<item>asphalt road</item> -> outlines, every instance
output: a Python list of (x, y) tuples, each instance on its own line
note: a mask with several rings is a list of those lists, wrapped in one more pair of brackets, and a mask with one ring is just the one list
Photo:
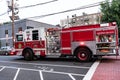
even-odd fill
[(22, 57), (16, 56), (0, 56), (0, 80), (82, 80), (85, 76), (88, 71), (94, 62), (95, 61), (89, 62), (79, 62), (74, 59), (69, 59), (71, 58), (67, 59), (61, 58), (62, 59), (54, 58), (49, 58), (41, 59), (33, 61), (25, 61)]

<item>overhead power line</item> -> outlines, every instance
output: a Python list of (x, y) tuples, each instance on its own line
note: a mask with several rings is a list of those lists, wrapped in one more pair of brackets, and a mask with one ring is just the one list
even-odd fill
[[(53, 15), (64, 13), (74, 11), (82, 9), (90, 8), (93, 7), (98, 6), (102, 3), (100, 2), (96, 3), (93, 4), (87, 5), (80, 7), (76, 8), (63, 11), (53, 13), (49, 14), (41, 15), (40, 16), (28, 17), (32, 19), (41, 18)], [(102, 2), (103, 2), (103, 1), (102, 0)]]
[[(53, 0), (45, 2), (32, 5), (20, 7), (17, 8), (22, 9), (32, 7), (33, 7), (46, 4), (51, 3), (59, 0)], [(0, 15), (1, 16), (2, 16), (8, 13), (8, 12), (8, 11), (1, 14)]]
[[(27, 17), (29, 18), (34, 19), (39, 18), (37, 19), (41, 18), (53, 15), (64, 13), (73, 11), (83, 9), (89, 8), (93, 7), (98, 6), (103, 2), (105, 2), (103, 1), (101, 2), (99, 2), (87, 5), (80, 7), (76, 8), (63, 11), (52, 13), (38, 16), (31, 17)], [(41, 5), (49, 3), (55, 1), (59, 1), (57, 0), (52, 0), (54, 1), (50, 1), (46, 2), (33, 5), (32, 5), (21, 7), (18, 8), (26, 8), (36, 6), (41, 4)], [(0, 15), (1, 16), (2, 16), (6, 14), (7, 13), (9, 12), (6, 12)]]
[(51, 0), (53, 1), (48, 1), (43, 3), (39, 3), (34, 5), (25, 6), (21, 7), (17, 7), (20, 9), (26, 8), (33, 7), (46, 4), (51, 3), (59, 0)]
[(8, 13), (9, 12), (5, 12), (1, 14), (0, 15), (1, 16), (2, 16)]

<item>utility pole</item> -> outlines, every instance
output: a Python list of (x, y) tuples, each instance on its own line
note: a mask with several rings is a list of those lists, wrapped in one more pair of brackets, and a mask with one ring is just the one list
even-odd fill
[[(14, 26), (15, 22), (14, 21), (19, 19), (19, 16), (17, 15), (19, 12), (18, 6), (17, 2), (14, 3), (14, 0), (10, 0), (7, 1), (8, 5), (8, 13), (11, 13), (11, 15), (9, 16), (12, 22), (12, 26), (11, 24), (12, 28), (12, 38), (13, 48), (14, 46), (14, 41), (15, 39), (14, 34), (14, 30), (15, 24)], [(19, 1), (17, 0), (15, 0), (15, 1)]]
[(15, 40), (14, 35), (14, 0), (12, 0), (12, 36), (13, 48), (14, 46), (14, 38)]

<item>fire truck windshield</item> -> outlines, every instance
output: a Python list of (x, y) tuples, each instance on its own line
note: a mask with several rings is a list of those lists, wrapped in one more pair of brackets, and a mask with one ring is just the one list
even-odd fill
[(23, 41), (23, 35), (22, 34), (20, 35), (16, 35), (16, 40), (19, 41)]

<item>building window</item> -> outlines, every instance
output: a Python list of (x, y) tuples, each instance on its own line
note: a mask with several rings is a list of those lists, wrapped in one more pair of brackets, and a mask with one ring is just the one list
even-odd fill
[(8, 34), (8, 30), (5, 30), (5, 34)]

